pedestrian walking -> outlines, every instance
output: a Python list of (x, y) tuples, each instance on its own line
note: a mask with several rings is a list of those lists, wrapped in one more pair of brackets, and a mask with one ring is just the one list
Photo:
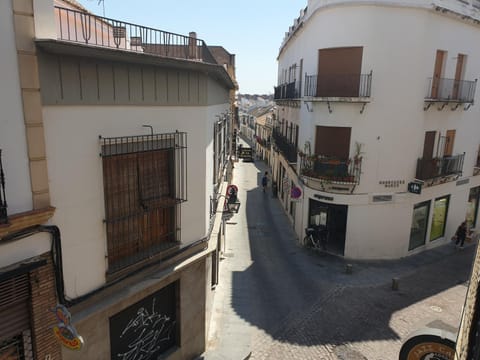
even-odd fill
[(268, 171), (265, 171), (265, 173), (263, 177), (262, 178), (262, 182), (263, 192), (267, 191), (266, 190), (266, 188), (268, 184)]
[(467, 233), (467, 228), (466, 221), (463, 221), (459, 226), (456, 231), (455, 236), (456, 240), (455, 244), (457, 247), (460, 243), (460, 249), (464, 249), (463, 248)]

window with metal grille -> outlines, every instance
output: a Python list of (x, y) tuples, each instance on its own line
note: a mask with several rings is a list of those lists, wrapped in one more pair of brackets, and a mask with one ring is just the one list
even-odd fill
[(180, 240), (180, 203), (186, 200), (186, 133), (177, 133), (113, 138), (101, 138), (103, 166), (106, 223), (109, 272), (114, 272), (151, 257), (178, 244)]

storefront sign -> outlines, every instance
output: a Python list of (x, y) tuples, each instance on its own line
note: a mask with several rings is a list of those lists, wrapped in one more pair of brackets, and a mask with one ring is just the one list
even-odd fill
[(455, 353), (455, 335), (438, 329), (423, 329), (411, 336), (403, 345), (400, 351), (399, 360), (425, 360), (429, 359), (436, 360), (453, 360)]
[(83, 338), (77, 334), (76, 330), (72, 324), (71, 326), (71, 316), (68, 310), (64, 305), (58, 304), (53, 311), (57, 318), (58, 324), (52, 328), (55, 335), (62, 345), (71, 350), (80, 350), (84, 343)]
[(314, 194), (314, 197), (321, 200), (334, 201), (334, 198), (333, 197), (325, 196), (318, 194)]

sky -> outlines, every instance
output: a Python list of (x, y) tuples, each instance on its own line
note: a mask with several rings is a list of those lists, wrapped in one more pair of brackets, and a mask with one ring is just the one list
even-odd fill
[[(237, 81), (239, 85), (239, 93), (246, 94), (273, 94), (273, 87), (277, 85), (277, 58), (280, 46), (285, 34), (298, 16), (301, 9), (306, 7), (308, 0), (239, 0), (235, 1), (209, 0), (104, 0), (105, 16), (111, 18), (184, 35), (192, 31), (196, 32), (198, 38), (204, 40), (208, 46), (222, 46), (230, 53), (235, 55)], [(96, 15), (103, 16), (103, 4), (97, 0), (76, 0)]]

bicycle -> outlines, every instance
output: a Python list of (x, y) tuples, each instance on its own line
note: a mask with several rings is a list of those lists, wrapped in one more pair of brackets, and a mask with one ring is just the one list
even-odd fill
[(326, 246), (328, 235), (328, 231), (325, 229), (306, 228), (305, 231), (306, 235), (304, 238), (304, 244), (310, 246), (314, 249), (321, 250), (326, 250)]

